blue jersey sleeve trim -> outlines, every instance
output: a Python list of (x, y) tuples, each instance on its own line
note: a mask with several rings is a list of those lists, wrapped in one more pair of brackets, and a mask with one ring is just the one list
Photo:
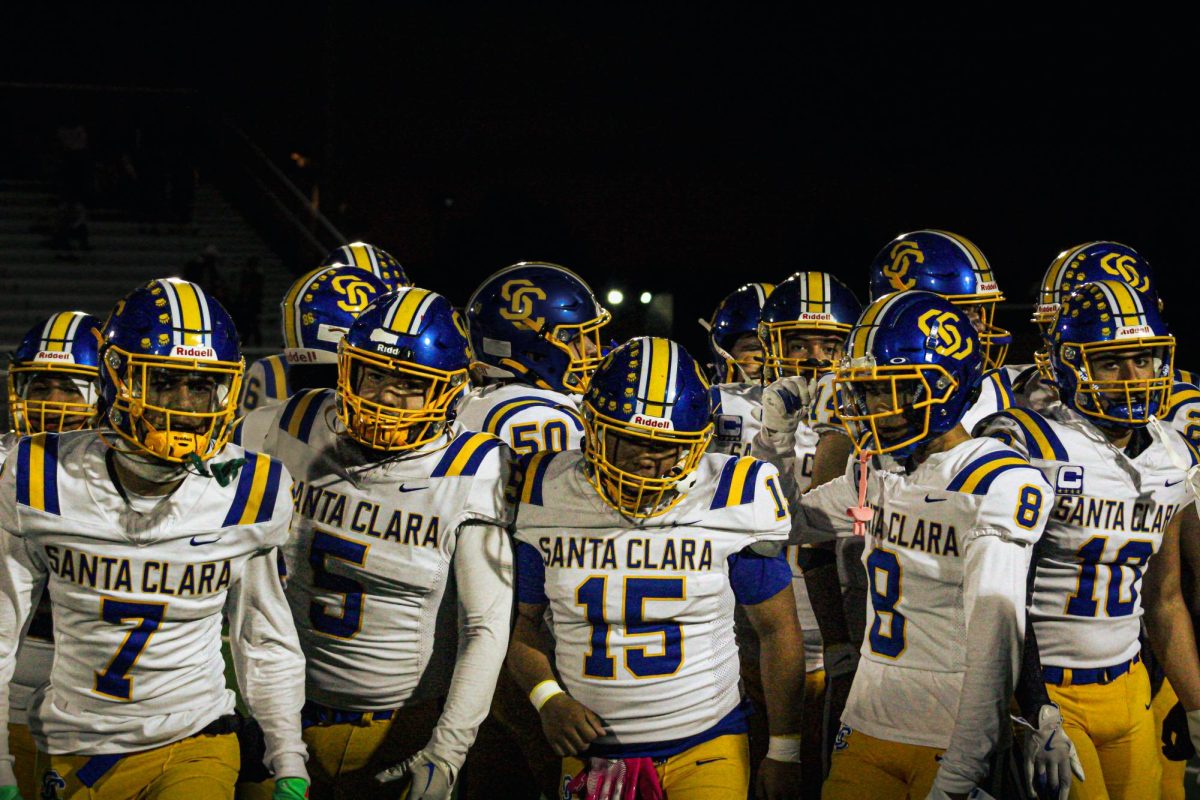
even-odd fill
[(545, 567), (541, 555), (536, 548), (524, 542), (516, 542), (515, 560), (517, 597), (519, 602), (536, 605), (544, 605), (549, 603), (548, 598), (545, 593)]
[(728, 557), (730, 583), (737, 601), (740, 605), (755, 605), (773, 597), (789, 585), (792, 579), (791, 569), (786, 559), (785, 551), (773, 556), (764, 556), (749, 550), (743, 550)]

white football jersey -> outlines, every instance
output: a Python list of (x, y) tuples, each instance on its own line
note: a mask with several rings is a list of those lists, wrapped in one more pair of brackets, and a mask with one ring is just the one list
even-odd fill
[(1200, 390), (1191, 384), (1179, 382), (1174, 384), (1170, 401), (1166, 411), (1162, 415), (1162, 421), (1177, 431), (1195, 447), (1200, 449)]
[(514, 537), (541, 554), (557, 671), (570, 694), (605, 720), (609, 733), (595, 741), (601, 745), (666, 742), (706, 732), (734, 710), (740, 702), (739, 663), (733, 624), (735, 601), (728, 559), (757, 542), (786, 540), (791, 525), (775, 468), (759, 460), (707, 454), (701, 460), (693, 489), (667, 513), (644, 520), (631, 520), (607, 505), (588, 481), (581, 452), (535, 454), (525, 469)]
[[(753, 440), (761, 429), (761, 400), (763, 388), (760, 384), (732, 383), (713, 386), (710, 390), (713, 404), (715, 432), (707, 452), (733, 455), (747, 455), (751, 453)], [(792, 583), (797, 613), (804, 634), (806, 670), (811, 673), (823, 669), (823, 647), (819, 629), (799, 564), (800, 546), (788, 547), (788, 559), (793, 577)], [(802, 422), (796, 433), (795, 459), (792, 469), (798, 492), (806, 491), (811, 481), (813, 461), (818, 435), (807, 425)], [(758, 638), (748, 634), (740, 638), (741, 646), (756, 646)], [(739, 632), (750, 623), (738, 615)]]
[(559, 451), (579, 448), (584, 432), (577, 397), (517, 383), (504, 383), (467, 390), (456, 405), (456, 422), (464, 429), (483, 432), (499, 437), (520, 455), (549, 450)]
[(329, 427), (336, 395), (330, 389), (297, 392), (279, 411), (266, 441), (266, 451), (282, 460), (295, 477), (293, 492), (295, 518), (285, 553), (288, 570), (287, 594), (306, 658), (308, 699), (340, 709), (367, 711), (397, 708), (446, 694), (457, 651), (455, 594), (447, 593), (460, 526), (474, 520), (506, 527), (512, 515), (503, 495), (509, 471), (509, 453), (497, 437), (458, 429), (417, 450), (376, 466), (363, 462), (358, 445)]
[[(1049, 514), (1051, 491), (1039, 472), (1017, 453), (994, 440), (972, 439), (929, 457), (908, 474), (873, 469), (868, 472), (867, 504), (875, 511), (868, 528), (863, 557), (869, 583), (866, 629), (861, 661), (841, 720), (852, 728), (883, 739), (938, 748), (948, 748), (956, 720), (966, 664), (966, 625), (963, 597), (967, 551), (979, 537), (994, 535), (1032, 551)], [(853, 461), (846, 474), (807, 492), (800, 503), (809, 525), (818, 528), (842, 527), (848, 508), (858, 504), (857, 466)], [(1011, 598), (1016, 609), (1024, 607), (1023, 573)]]
[(289, 397), (287, 376), (288, 364), (283, 354), (275, 354), (258, 359), (251, 364), (245, 374), (241, 399), (239, 405), (239, 416), (244, 416), (255, 409), (266, 408), (279, 405)]
[[(145, 750), (185, 738), (234, 708), (234, 693), (226, 688), (221, 637), (223, 616), (228, 612), (233, 650), (246, 699), (267, 734), (268, 748), (304, 762), (299, 722), (302, 660), (279, 580), (276, 548), (285, 542), (291, 516), (290, 475), (279, 461), (228, 445), (217, 460), (247, 459), (234, 480), (224, 487), (215, 480), (188, 472), (180, 487), (144, 514), (131, 509), (109, 476), (106, 460), (113, 432), (79, 431), (61, 435), (43, 434), (21, 440), (0, 476), (0, 526), (5, 529), (0, 585), (4, 585), (0, 639), (15, 639), (12, 619), (25, 620), (42, 584), (47, 581), (52, 605), (56, 652), (48, 687), (30, 710), (31, 728), (40, 747), (50, 753), (93, 754)], [(0, 679), (11, 674), (11, 650), (0, 643)]]
[[(1079, 414), (1059, 404), (1045, 415), (1026, 409), (1011, 409), (988, 420), (982, 431), (1004, 442), (1028, 458), (1054, 489), (1055, 502), (1037, 553), (1033, 603), (1029, 615), (1035, 627), (1042, 664), (1073, 668), (1093, 668), (1117, 665), (1140, 652), (1141, 580), (1171, 518), (1193, 500), (1184, 472), (1175, 466), (1162, 441), (1152, 437), (1148, 446), (1133, 459), (1110, 444), (1098, 429)], [(1181, 436), (1175, 444), (1178, 457), (1197, 463), (1194, 449)]]
[[(12, 681), (9, 691), (9, 724), (27, 724), (27, 706), (35, 691), (48, 681), (53, 661), (52, 623), (47, 599), (43, 596), (34, 611), (35, 616), (18, 650)], [(0, 468), (4, 463), (9, 453), (20, 438), (14, 433), (0, 434)]]
[(1042, 413), (1059, 402), (1057, 387), (1052, 381), (1046, 381), (1040, 373), (1036, 365), (1006, 365), (1003, 369), (1008, 379), (1012, 395), (1012, 406), (1029, 408)]

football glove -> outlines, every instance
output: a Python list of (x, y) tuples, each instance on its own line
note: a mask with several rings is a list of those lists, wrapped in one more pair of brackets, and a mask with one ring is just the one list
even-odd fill
[(1170, 710), (1162, 722), (1162, 754), (1170, 761), (1188, 761), (1196, 754), (1196, 749), (1190, 736), (1189, 716), (1185, 711), (1181, 703), (1177, 702)]
[(774, 381), (763, 391), (762, 402), (762, 419), (763, 427), (777, 433), (787, 433), (794, 434), (798, 427), (802, 418), (803, 411), (811, 405), (812, 399), (811, 392), (806, 379), (801, 376), (789, 376)]
[(1045, 796), (1045, 792), (1038, 789), (1046, 789), (1060, 800), (1068, 800), (1073, 775), (1081, 781), (1086, 777), (1073, 742), (1062, 729), (1062, 718), (1059, 708), (1052, 703), (1040, 707), (1037, 727), (1028, 726), (1031, 732), (1024, 739), (1024, 763), (1030, 794), (1035, 797)]
[(304, 800), (309, 797), (309, 782), (303, 778), (295, 777), (285, 777), (276, 780), (272, 800)]
[(408, 791), (406, 796), (408, 800), (449, 800), (455, 783), (457, 770), (445, 762), (421, 750), (400, 764), (379, 773), (375, 776), (376, 781), (382, 785), (407, 778)]

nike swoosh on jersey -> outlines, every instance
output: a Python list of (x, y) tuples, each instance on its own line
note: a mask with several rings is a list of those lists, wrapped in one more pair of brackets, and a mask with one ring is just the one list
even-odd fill
[(405, 484), (401, 484), (398, 488), (399, 491), (403, 493), (412, 492), (423, 490), (429, 488), (428, 486), (407, 487)]
[(203, 540), (198, 540), (197, 537), (191, 537), (190, 541), (190, 545), (195, 546), (200, 546), (214, 543), (219, 542), (222, 537), (218, 537), (213, 539)]
[(431, 784), (434, 773), (434, 765), (430, 763), (426, 763), (427, 775), (427, 780), (423, 792), (427, 790)]
[(674, 522), (669, 524), (668, 527), (682, 527), (695, 526), (701, 524), (704, 520), (699, 519), (690, 521), (682, 522)]
[(1178, 484), (1183, 482), (1183, 479), (1175, 481), (1165, 481), (1165, 487), (1171, 487)]
[(1047, 740), (1044, 746), (1044, 750), (1048, 752), (1052, 750), (1052, 743), (1054, 738), (1058, 731), (1059, 730), (1055, 729)]
[(926, 503), (930, 503), (943, 502), (949, 498), (932, 498), (927, 494), (924, 499)]
[(699, 760), (695, 762), (696, 766), (699, 766), (724, 760), (728, 760), (725, 757), (710, 758), (712, 759)]

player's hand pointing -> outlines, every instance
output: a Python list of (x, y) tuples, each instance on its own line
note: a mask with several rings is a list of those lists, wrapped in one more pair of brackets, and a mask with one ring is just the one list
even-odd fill
[(592, 741), (606, 733), (606, 728), (600, 717), (564, 692), (551, 697), (542, 708), (540, 714), (544, 734), (556, 755), (561, 756), (576, 755), (583, 752)]

